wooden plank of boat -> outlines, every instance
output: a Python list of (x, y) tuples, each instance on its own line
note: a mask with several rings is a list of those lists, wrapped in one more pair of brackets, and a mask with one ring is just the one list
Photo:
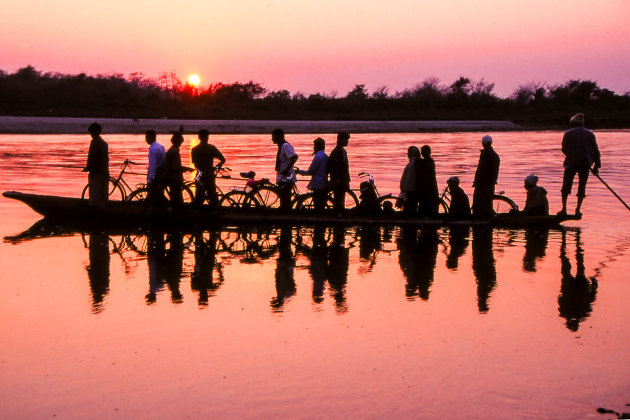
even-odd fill
[(76, 198), (31, 194), (10, 191), (3, 193), (3, 196), (23, 202), (43, 216), (62, 221), (76, 222), (80, 221), (99, 224), (154, 225), (158, 224), (177, 225), (194, 225), (259, 224), (263, 223), (274, 224), (313, 224), (378, 225), (421, 226), (454, 226), (461, 225), (470, 226), (480, 225), (508, 227), (553, 226), (568, 220), (579, 220), (579, 217), (570, 215), (564, 216), (551, 215), (547, 216), (519, 216), (503, 214), (489, 218), (452, 221), (445, 216), (435, 218), (412, 218), (404, 217), (398, 212), (376, 216), (355, 214), (350, 212), (342, 217), (338, 217), (332, 213), (326, 214), (314, 214), (310, 212), (294, 211), (283, 213), (275, 209), (226, 209), (212, 210), (208, 207), (197, 208), (187, 205), (178, 210), (167, 207), (148, 206), (142, 203), (127, 203), (119, 201), (110, 201), (102, 208), (90, 206), (87, 200)]

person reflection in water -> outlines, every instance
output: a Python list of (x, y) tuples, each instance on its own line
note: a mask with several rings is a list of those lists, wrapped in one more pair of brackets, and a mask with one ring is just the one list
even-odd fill
[(208, 305), (209, 297), (214, 295), (214, 292), (220, 288), (223, 282), (223, 276), (218, 266), (217, 269), (219, 276), (219, 280), (215, 283), (214, 278), (214, 270), (216, 263), (216, 251), (218, 239), (216, 232), (210, 232), (207, 239), (201, 230), (194, 234), (194, 242), (195, 246), (194, 257), (194, 269), (191, 275), (191, 290), (198, 293), (198, 305), (204, 307)]
[(398, 243), (399, 249), (399, 263), (402, 271), (406, 279), (406, 296), (408, 300), (414, 300), (417, 294), (422, 300), (428, 300), (430, 292), (430, 288), (434, 280), (434, 273), (436, 265), (439, 241), (439, 237), (436, 229), (432, 228), (421, 229), (419, 236), (416, 229), (405, 227), (402, 232)]
[(333, 243), (330, 249), (329, 253), (327, 277), (329, 282), (332, 296), (335, 302), (336, 309), (338, 313), (343, 313), (347, 312), (346, 295), (346, 287), (348, 278), (349, 262), (349, 249), (345, 247), (345, 227), (337, 225), (333, 227)]
[(312, 295), (313, 302), (317, 304), (322, 303), (327, 275), (327, 248), (325, 236), (325, 232), (326, 228), (322, 225), (319, 224), (314, 227), (313, 234), (313, 247), (310, 254), (310, 264), (308, 269), (313, 282)]
[(523, 270), (527, 272), (536, 272), (536, 261), (543, 258), (546, 254), (546, 250), (548, 242), (549, 233), (549, 229), (525, 229), (525, 252), (523, 258)]
[(183, 267), (184, 246), (183, 245), (183, 234), (180, 232), (172, 232), (167, 235), (167, 242), (168, 246), (164, 256), (164, 261), (165, 265), (164, 276), (167, 286), (171, 293), (171, 298), (172, 302), (178, 304), (182, 302), (183, 298), (179, 288)]
[(92, 295), (92, 311), (97, 314), (103, 310), (102, 304), (105, 297), (109, 291), (110, 263), (109, 236), (102, 232), (95, 232), (89, 234), (89, 264), (87, 267), (87, 273), (90, 284), (90, 288)]
[(473, 227), (472, 254), (472, 266), (477, 285), (477, 289), (478, 309), (480, 313), (487, 313), (489, 309), (488, 300), (492, 291), (496, 287), (497, 276), (493, 251), (493, 231), (491, 228), (477, 227)]
[(294, 276), (295, 261), (291, 246), (293, 233), (291, 227), (283, 226), (281, 229), (278, 241), (278, 257), (276, 261), (275, 279), (276, 293), (276, 297), (272, 298), (271, 303), (272, 310), (275, 312), (282, 312), (286, 300), (295, 295), (296, 291), (296, 286)]
[(449, 251), (446, 260), (446, 267), (450, 270), (457, 270), (459, 258), (465, 253), (468, 243), (469, 227), (451, 227), (449, 231), (449, 237), (448, 241), (449, 245)]
[(149, 292), (145, 297), (146, 302), (149, 306), (157, 301), (157, 293), (163, 289), (164, 283), (164, 268), (165, 264), (164, 259), (165, 248), (164, 237), (163, 233), (153, 233), (149, 232), (147, 236), (147, 259), (149, 274)]
[(566, 231), (563, 229), (560, 253), (562, 278), (560, 293), (558, 297), (559, 313), (561, 317), (566, 319), (566, 327), (573, 332), (577, 331), (580, 323), (590, 316), (592, 309), (592, 305), (596, 299), (598, 284), (597, 279), (593, 277), (587, 278), (585, 274), (584, 256), (579, 229), (576, 233), (576, 262), (577, 268), (575, 277), (571, 273), (572, 266), (566, 253)]

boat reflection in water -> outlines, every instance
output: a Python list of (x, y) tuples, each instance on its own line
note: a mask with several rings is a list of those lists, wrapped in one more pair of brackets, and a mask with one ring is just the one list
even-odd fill
[[(492, 297), (500, 282), (496, 255), (503, 255), (507, 248), (522, 248), (522, 273), (538, 273), (540, 263), (547, 257), (551, 234), (554, 244), (559, 244), (560, 289), (557, 299), (559, 316), (570, 331), (577, 331), (581, 323), (590, 316), (597, 294), (597, 279), (587, 277), (580, 229), (563, 228), (559, 229), (502, 230), (484, 227), (420, 228), (402, 227), (397, 229), (374, 226), (347, 227), (318, 225), (313, 227), (290, 226), (242, 229), (232, 228), (213, 231), (175, 232), (145, 231), (124, 233), (82, 232), (84, 246), (88, 248), (89, 262), (86, 266), (94, 314), (103, 311), (105, 299), (110, 291), (110, 260), (113, 253), (118, 254), (127, 267), (130, 260), (138, 262), (147, 261), (148, 291), (145, 296), (146, 303), (152, 305), (168, 290), (172, 304), (180, 305), (185, 298), (180, 286), (188, 280), (200, 308), (205, 308), (225, 283), (224, 264), (274, 264), (275, 295), (269, 301), (271, 312), (282, 313), (304, 284), (297, 280), (307, 273), (312, 283), (311, 298), (313, 306), (320, 307), (329, 296), (338, 314), (348, 313), (348, 285), (352, 260), (358, 253), (358, 276), (366, 276), (377, 269), (383, 255), (397, 255), (397, 274), (404, 283), (404, 295), (407, 301), (428, 301), (432, 290), (449, 273), (475, 280), (477, 311), (481, 314), (489, 313), (492, 305)], [(39, 221), (27, 231), (4, 240), (13, 243), (52, 236), (71, 236), (75, 234)], [(446, 271), (437, 265), (440, 252), (444, 254)], [(387, 258), (383, 263), (391, 272), (392, 258)], [(558, 278), (546, 269), (544, 277)], [(125, 268), (125, 275), (132, 275), (132, 270)], [(570, 255), (574, 248), (576, 253), (573, 262)], [(463, 266), (462, 259), (470, 262), (470, 266)], [(465, 257), (470, 247), (470, 259)]]

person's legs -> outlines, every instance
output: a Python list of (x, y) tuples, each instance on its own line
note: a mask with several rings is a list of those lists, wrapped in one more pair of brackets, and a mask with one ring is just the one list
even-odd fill
[(325, 208), (327, 197), (327, 191), (325, 190), (313, 190), (313, 198), (314, 210), (319, 213), (323, 212)]
[(335, 212), (339, 213), (343, 213), (345, 209), (345, 203), (346, 185), (336, 186), (333, 189), (333, 194), (334, 208)]
[(577, 197), (577, 202), (575, 215), (581, 215), (581, 209), (582, 203), (586, 194), (586, 185), (588, 180), (590, 168), (587, 166), (579, 169), (578, 172), (579, 181)]
[(577, 172), (574, 168), (565, 168), (563, 178), (563, 182), (561, 190), (562, 198), (562, 208), (559, 214), (566, 214), (566, 211), (568, 195), (571, 193), (573, 181), (575, 176)]
[(291, 196), (292, 186), (293, 186), (291, 182), (283, 182), (278, 185), (278, 194), (280, 201), (280, 208), (282, 211), (286, 211), (290, 210), (291, 206)]

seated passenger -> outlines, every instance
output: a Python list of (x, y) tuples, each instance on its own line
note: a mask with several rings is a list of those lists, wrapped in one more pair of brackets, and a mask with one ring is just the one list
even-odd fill
[(470, 218), (471, 212), (469, 198), (460, 186), (460, 181), (458, 177), (454, 176), (449, 178), (447, 182), (451, 198), (449, 209), (449, 217), (455, 219), (463, 219)]
[(549, 215), (549, 206), (547, 196), (547, 192), (543, 187), (537, 186), (538, 177), (533, 174), (531, 174), (525, 178), (524, 187), (527, 191), (527, 196), (524, 210), (519, 213), (523, 215), (534, 216), (544, 216)]

